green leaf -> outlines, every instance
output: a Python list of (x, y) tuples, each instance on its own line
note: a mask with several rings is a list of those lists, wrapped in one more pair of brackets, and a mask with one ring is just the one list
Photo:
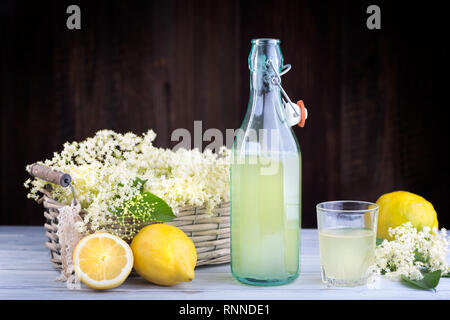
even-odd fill
[(415, 262), (418, 262), (427, 263), (429, 259), (429, 257), (424, 257), (426, 256), (422, 253), (416, 250), (415, 249), (414, 255), (415, 253)]
[(447, 274), (440, 276), (443, 278), (450, 278), (450, 273), (447, 273)]
[(171, 208), (164, 200), (149, 192), (144, 192), (135, 196), (125, 203), (124, 208), (125, 212), (129, 213), (137, 219), (144, 222), (156, 221), (163, 222), (170, 222), (176, 217), (173, 213)]
[(132, 187), (137, 188), (141, 194), (142, 193), (144, 192), (144, 187), (145, 183), (149, 180), (145, 180), (138, 178), (140, 177), (136, 177), (136, 178), (133, 182)]
[[(144, 187), (145, 183), (149, 180), (145, 180), (138, 178), (140, 177), (136, 177), (132, 184), (132, 187), (138, 189), (140, 193), (144, 193)], [(125, 216), (124, 207), (122, 206), (123, 207), (118, 207), (111, 209), (110, 208), (110, 212), (114, 213), (118, 218), (121, 223), (123, 223)], [(113, 197), (114, 199), (121, 198), (118, 194)], [(120, 187), (124, 187), (124, 184), (120, 183), (118, 183), (119, 188)]]
[(113, 210), (110, 211), (115, 214), (121, 223), (123, 223), (124, 219), (124, 212), (123, 208), (117, 208)]
[(403, 283), (416, 288), (424, 290), (431, 290), (429, 289), (435, 290), (435, 288), (438, 284), (441, 277), (441, 270), (436, 270), (436, 271), (425, 273), (423, 275), (423, 279), (419, 280), (412, 280), (402, 274), (401, 277)]
[(111, 210), (117, 217), (122, 224), (126, 216), (132, 216), (138, 220), (144, 222), (156, 221), (163, 222), (170, 222), (176, 217), (168, 204), (164, 200), (149, 192), (144, 192), (144, 186), (147, 181), (136, 177), (132, 184), (132, 188), (138, 189), (140, 193), (135, 196), (125, 203), (122, 207)]
[(381, 245), (384, 240), (383, 238), (376, 238), (376, 246), (377, 246)]

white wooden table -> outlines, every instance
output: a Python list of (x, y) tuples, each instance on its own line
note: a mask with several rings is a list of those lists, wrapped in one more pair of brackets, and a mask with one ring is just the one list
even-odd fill
[(210, 299), (227, 300), (236, 299), (254, 300), (327, 299), (450, 299), (450, 278), (441, 279), (436, 292), (411, 289), (398, 282), (382, 279), (378, 289), (370, 289), (365, 286), (349, 288), (329, 288), (321, 282), (317, 229), (302, 229), (301, 254), (301, 271), (297, 280), (291, 284), (273, 287), (258, 287), (241, 284), (232, 277), (229, 264), (200, 267), (196, 269), (195, 279), (189, 283), (184, 283), (171, 287), (162, 287), (151, 284), (140, 278), (130, 278), (120, 287), (106, 291), (94, 291), (83, 285), (81, 290), (69, 290), (64, 283), (54, 280), (60, 274), (55, 270), (50, 262), (48, 249), (44, 246), (46, 240), (44, 227), (32, 227), (0, 226), (0, 300), (17, 299), (32, 299), (36, 300), (53, 299), (161, 299), (195, 300)]

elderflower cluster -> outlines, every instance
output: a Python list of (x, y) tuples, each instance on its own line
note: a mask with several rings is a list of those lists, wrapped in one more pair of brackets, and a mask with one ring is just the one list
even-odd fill
[[(71, 175), (77, 198), (83, 208), (87, 213), (84, 217), (84, 221), (78, 225), (79, 231), (102, 231), (114, 221), (115, 210), (122, 207), (124, 203), (139, 194), (140, 190), (134, 183), (137, 178), (145, 181), (144, 190), (152, 193), (166, 201), (176, 215), (178, 209), (185, 206), (203, 206), (211, 210), (222, 202), (229, 201), (229, 176), (230, 152), (224, 146), (217, 155), (210, 150), (203, 151), (180, 149), (174, 151), (153, 146), (156, 134), (151, 130), (141, 136), (132, 133), (120, 134), (110, 130), (100, 130), (93, 136), (81, 142), (66, 142), (62, 151), (54, 154), (53, 158), (40, 163)], [(69, 205), (72, 200), (71, 189), (52, 184), (52, 196), (64, 205)], [(24, 186), (30, 189), (28, 197), (36, 200), (40, 197), (39, 192), (48, 183), (38, 178), (26, 180)]]
[(375, 262), (371, 269), (372, 273), (378, 275), (382, 274), (391, 279), (398, 279), (403, 275), (413, 280), (419, 280), (423, 278), (421, 270), (425, 270), (432, 271), (441, 270), (443, 275), (450, 273), (450, 265), (446, 263), (446, 259), (449, 242), (446, 233), (445, 229), (438, 230), (425, 227), (420, 231), (413, 227), (411, 223), (407, 222), (401, 226), (389, 229), (389, 234), (394, 240), (391, 241), (385, 240), (375, 250)]

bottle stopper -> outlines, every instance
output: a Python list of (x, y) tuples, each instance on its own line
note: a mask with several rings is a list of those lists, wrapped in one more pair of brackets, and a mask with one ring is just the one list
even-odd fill
[(284, 105), (286, 117), (286, 120), (289, 126), (292, 126), (297, 125), (303, 128), (305, 124), (306, 120), (308, 116), (307, 109), (305, 108), (302, 100), (300, 100), (295, 104), (291, 102), (287, 102), (285, 101)]

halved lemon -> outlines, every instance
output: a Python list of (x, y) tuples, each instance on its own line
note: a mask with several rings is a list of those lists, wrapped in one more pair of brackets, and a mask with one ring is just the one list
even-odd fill
[(129, 245), (122, 239), (114, 235), (107, 233), (94, 233), (83, 238), (77, 245), (73, 254), (73, 263), (75, 272), (82, 282), (88, 286), (95, 289), (110, 289), (121, 285), (126, 279), (132, 270), (133, 264), (133, 254)]

